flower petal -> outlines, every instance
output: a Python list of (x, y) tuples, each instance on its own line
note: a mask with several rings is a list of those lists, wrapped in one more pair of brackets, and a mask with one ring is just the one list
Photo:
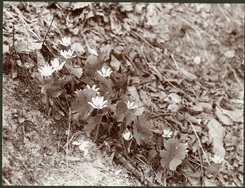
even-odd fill
[(97, 108), (93, 103), (89, 102), (87, 103), (90, 104), (93, 108)]

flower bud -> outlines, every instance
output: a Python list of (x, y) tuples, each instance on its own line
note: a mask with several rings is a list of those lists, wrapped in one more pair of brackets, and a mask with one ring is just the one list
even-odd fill
[(123, 133), (122, 135), (125, 140), (128, 141), (131, 139), (132, 139), (133, 135), (132, 134), (129, 130), (126, 129)]

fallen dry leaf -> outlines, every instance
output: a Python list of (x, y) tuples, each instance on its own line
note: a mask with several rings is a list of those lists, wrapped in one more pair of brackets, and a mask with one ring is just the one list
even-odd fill
[(135, 113), (133, 114), (135, 115), (139, 115), (143, 114), (143, 113), (145, 109), (144, 105), (141, 101), (137, 90), (135, 86), (130, 86), (127, 88), (127, 92), (130, 97), (129, 96), (130, 100), (131, 101), (135, 101), (135, 102), (139, 107), (137, 108)]
[(208, 123), (207, 126), (209, 130), (208, 132), (209, 134), (209, 138), (211, 142), (213, 145), (213, 149), (212, 149), (214, 153), (222, 157), (224, 157), (226, 152), (223, 146), (223, 140), (225, 132), (225, 128), (223, 128), (219, 122), (216, 119), (212, 118), (211, 119)]
[(231, 125), (233, 122), (231, 118), (223, 113), (220, 108), (221, 107), (216, 106), (215, 111), (216, 116), (218, 117), (220, 121), (226, 125)]
[(221, 108), (220, 108), (223, 113), (224, 114), (228, 116), (229, 116), (229, 118), (233, 120), (235, 122), (239, 122), (243, 123), (243, 111), (239, 109), (237, 109), (233, 111), (228, 110)]
[(235, 51), (234, 50), (230, 50), (228, 51), (227, 51), (224, 53), (225, 57), (230, 58), (236, 57), (235, 56)]

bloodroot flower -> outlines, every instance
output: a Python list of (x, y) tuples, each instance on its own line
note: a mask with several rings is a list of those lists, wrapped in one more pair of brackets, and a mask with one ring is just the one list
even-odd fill
[(64, 58), (69, 59), (75, 57), (74, 55), (73, 57), (74, 50), (69, 49), (68, 51), (64, 50), (65, 51), (60, 51), (60, 56), (61, 54)]
[(55, 71), (52, 66), (48, 65), (44, 65), (44, 66), (38, 69), (42, 76), (47, 77), (47, 76), (51, 76), (54, 71)]
[(51, 64), (54, 70), (57, 71), (61, 70), (66, 62), (63, 62), (60, 64), (58, 59), (56, 58), (53, 60), (51, 60)]
[(99, 71), (97, 71), (101, 76), (105, 77), (109, 77), (110, 75), (113, 71), (111, 71), (111, 68), (105, 69), (107, 68), (101, 67), (103, 68)]
[(98, 96), (94, 97), (96, 98), (92, 97), (92, 102), (88, 102), (93, 108), (100, 109), (104, 109), (102, 108), (107, 107), (107, 104), (105, 104), (109, 101), (105, 100), (104, 102), (104, 97), (102, 96), (103, 97)]
[(172, 131), (165, 129), (163, 131), (163, 135), (162, 136), (166, 138), (170, 138), (173, 133)]
[(64, 37), (60, 40), (58, 41), (64, 46), (69, 46), (71, 43), (71, 38), (69, 37)]
[(130, 141), (128, 140), (132, 139), (133, 135), (132, 134), (129, 130), (126, 129), (122, 134), (123, 137), (126, 141)]
[(89, 142), (87, 141), (85, 141), (81, 143), (77, 141), (75, 141), (71, 144), (79, 146), (79, 149), (84, 152), (84, 157), (86, 157), (88, 153), (89, 152), (87, 148), (89, 147)]
[(212, 156), (211, 158), (214, 163), (220, 163), (225, 159), (220, 156), (215, 154), (213, 158)]
[(127, 106), (128, 109), (133, 109), (138, 108), (138, 105), (135, 105), (135, 102), (132, 102), (129, 101), (125, 102)]
[(98, 92), (99, 88), (96, 88), (96, 85), (93, 85), (91, 88), (88, 84), (87, 87), (89, 89), (95, 90), (94, 91)]

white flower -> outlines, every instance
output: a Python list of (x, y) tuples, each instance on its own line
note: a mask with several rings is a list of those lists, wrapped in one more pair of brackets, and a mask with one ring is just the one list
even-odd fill
[(109, 77), (110, 75), (113, 71), (111, 71), (111, 68), (105, 69), (103, 66), (102, 69), (100, 71), (96, 71), (102, 76), (105, 77)]
[(123, 133), (122, 135), (125, 140), (128, 141), (131, 139), (132, 139), (133, 135), (132, 134), (129, 130), (126, 129)]
[(220, 156), (215, 154), (213, 158), (212, 156), (211, 158), (214, 163), (220, 163), (225, 159)]
[(127, 106), (128, 109), (133, 109), (138, 108), (138, 105), (135, 105), (135, 102), (132, 102), (129, 101), (125, 102)]
[(53, 66), (48, 65), (44, 65), (44, 66), (38, 69), (42, 76), (51, 76), (54, 71), (56, 71), (51, 67)]
[(94, 91), (98, 92), (99, 88), (96, 88), (96, 85), (93, 85), (91, 88), (88, 84), (87, 87), (89, 89), (95, 90)]
[(173, 133), (172, 131), (165, 129), (163, 131), (163, 135), (162, 136), (166, 138), (170, 138)]
[(57, 71), (61, 70), (66, 62), (63, 62), (60, 64), (58, 59), (56, 58), (53, 60), (51, 60), (51, 64), (54, 70)]
[(59, 41), (63, 46), (69, 46), (71, 43), (71, 38), (69, 37), (63, 37), (61, 41), (60, 39)]
[(88, 153), (88, 151), (87, 147), (89, 146), (89, 142), (87, 141), (85, 141), (81, 143), (77, 141), (75, 141), (71, 144), (76, 145), (78, 145), (80, 150), (84, 152), (84, 156), (85, 158)]
[(104, 102), (104, 97), (102, 96), (103, 97), (98, 96), (94, 97), (96, 98), (92, 97), (92, 102), (88, 102), (91, 106), (97, 109), (104, 109), (102, 108), (107, 107), (107, 104), (105, 104), (109, 101), (105, 100)]
[(60, 51), (60, 56), (61, 54), (64, 58), (69, 59), (73, 57), (76, 57), (74, 56), (73, 56), (74, 50), (69, 49), (68, 51), (64, 50), (65, 51)]

